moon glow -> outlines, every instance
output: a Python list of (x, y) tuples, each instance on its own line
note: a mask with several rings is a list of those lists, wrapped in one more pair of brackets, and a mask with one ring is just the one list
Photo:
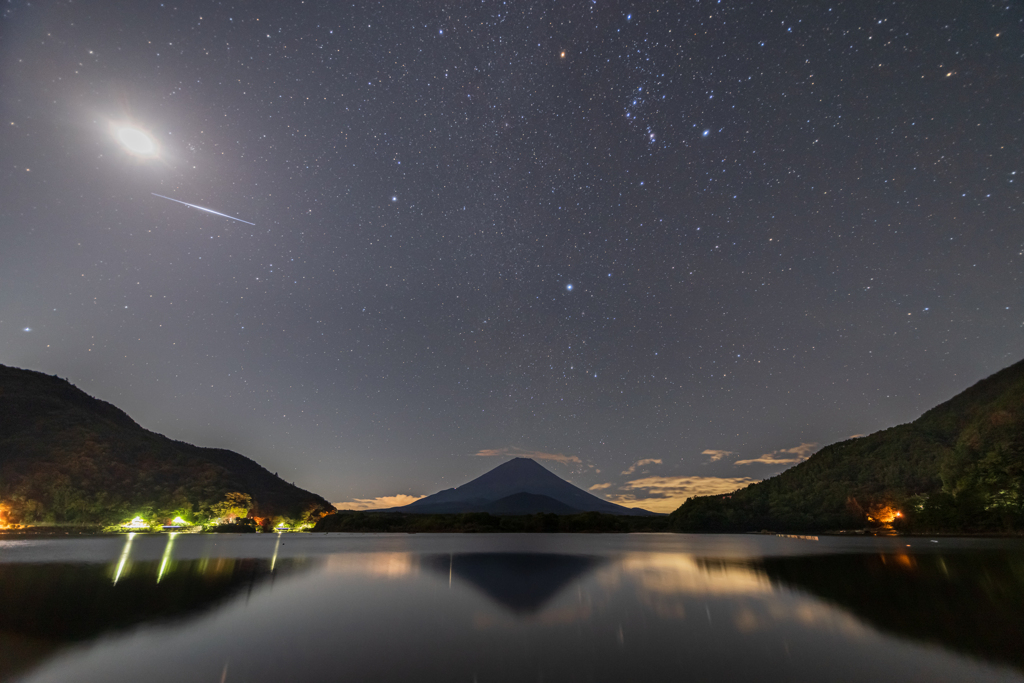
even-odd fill
[(119, 142), (131, 153), (140, 156), (154, 156), (158, 150), (155, 141), (146, 133), (136, 128), (130, 127), (119, 127), (116, 131), (116, 136)]

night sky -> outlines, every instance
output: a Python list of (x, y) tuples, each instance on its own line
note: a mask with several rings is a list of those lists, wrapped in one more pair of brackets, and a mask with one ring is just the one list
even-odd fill
[(828, 443), (906, 422), (1024, 354), (1024, 3), (977, 0), (913, 2), (512, 2), (8, 2), (0, 29), (0, 363), (56, 374), (123, 409), (146, 428), (195, 444), (231, 448), (332, 501), (379, 505), (461, 484), (517, 454), (537, 457), (555, 473), (616, 502), (669, 512), (690, 494), (725, 491), (776, 474)]

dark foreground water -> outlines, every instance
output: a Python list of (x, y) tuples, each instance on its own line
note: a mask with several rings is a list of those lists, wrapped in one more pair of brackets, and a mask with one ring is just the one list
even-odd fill
[(0, 680), (117, 682), (406, 681), (746, 681), (1024, 681), (1024, 544), (1014, 541), (935, 539), (653, 535), (146, 535), (60, 540), (0, 540)]

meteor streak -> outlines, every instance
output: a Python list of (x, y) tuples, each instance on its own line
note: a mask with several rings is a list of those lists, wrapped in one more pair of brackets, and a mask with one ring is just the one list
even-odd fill
[(206, 212), (231, 219), (236, 221), (245, 223), (251, 225), (256, 225), (254, 223), (222, 213), (216, 211), (208, 208), (192, 204), (168, 197), (154, 193), (150, 193), (154, 196), (170, 200), (171, 201)]

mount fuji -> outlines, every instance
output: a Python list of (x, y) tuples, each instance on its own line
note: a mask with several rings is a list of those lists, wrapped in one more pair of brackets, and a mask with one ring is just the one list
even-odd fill
[(532, 459), (519, 457), (509, 460), (477, 478), (458, 487), (441, 491), (404, 506), (390, 509), (389, 511), (413, 514), (457, 514), (471, 512), (486, 512), (497, 515), (520, 515), (546, 513), (565, 515), (591, 511), (615, 515), (656, 515), (640, 508), (629, 508), (603, 500), (565, 481)]

